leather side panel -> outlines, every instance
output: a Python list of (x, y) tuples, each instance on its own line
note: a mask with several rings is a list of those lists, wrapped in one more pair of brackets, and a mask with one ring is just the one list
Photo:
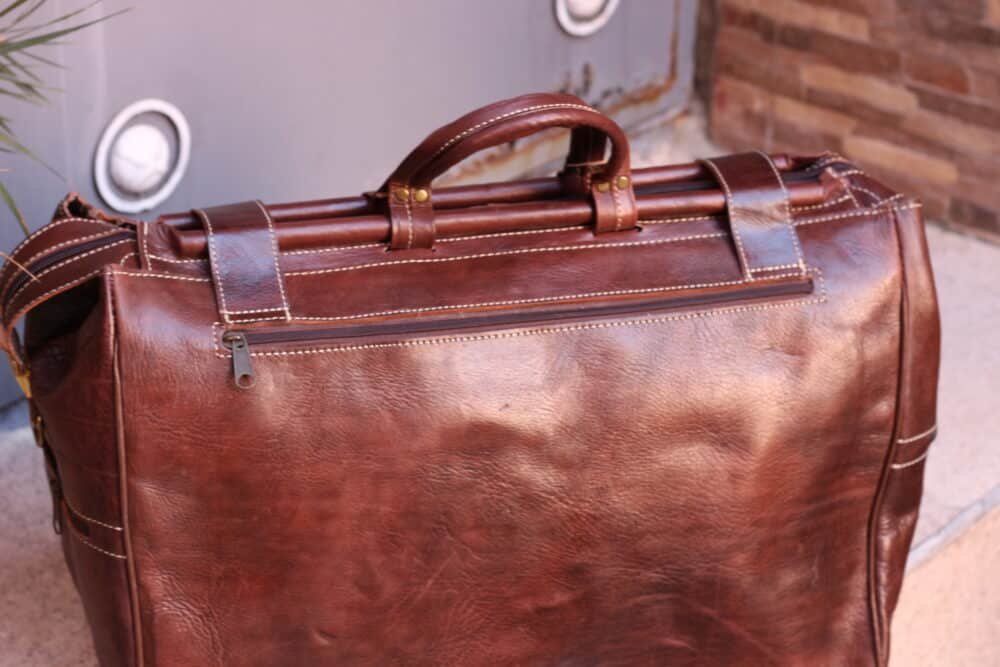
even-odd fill
[(920, 209), (912, 207), (893, 212), (898, 232), (903, 273), (901, 316), (903, 333), (901, 355), (899, 402), (895, 434), (887, 464), (885, 485), (876, 519), (876, 602), (881, 664), (888, 662), (890, 620), (899, 596), (906, 560), (916, 524), (923, 483), (924, 469), (929, 447), (937, 433), (936, 410), (940, 349), (940, 325), (936, 294)]
[[(34, 403), (44, 425), (45, 441), (53, 453), (57, 466), (62, 499), (56, 515), (62, 527), (62, 540), (67, 562), (80, 594), (101, 665), (109, 667), (134, 666), (133, 630), (119, 497), (111, 349), (113, 337), (111, 310), (101, 277), (66, 295), (67, 299), (97, 298), (92, 310), (75, 330), (35, 345), (33, 329), (49, 329), (54, 314), (46, 312), (46, 305), (28, 315), (26, 342), (29, 348)], [(82, 290), (92, 290), (87, 298)]]

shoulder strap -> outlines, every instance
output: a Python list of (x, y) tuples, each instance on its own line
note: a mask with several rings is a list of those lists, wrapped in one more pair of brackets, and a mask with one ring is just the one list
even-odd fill
[(33, 309), (57, 296), (98, 276), (107, 265), (120, 262), (137, 253), (137, 222), (91, 217), (74, 217), (66, 206), (61, 206), (53, 221), (31, 234), (10, 253), (0, 271), (0, 347), (7, 353), (15, 374), (26, 394), (31, 395), (26, 381), (27, 370), (14, 327), (20, 319)]

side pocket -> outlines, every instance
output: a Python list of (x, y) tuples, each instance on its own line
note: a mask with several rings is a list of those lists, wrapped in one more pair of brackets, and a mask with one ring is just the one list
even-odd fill
[(875, 509), (874, 532), (873, 594), (879, 663), (884, 666), (888, 662), (890, 640), (889, 635), (890, 621), (898, 599), (907, 557), (917, 519), (923, 484), (923, 476), (930, 445), (937, 433), (936, 408), (940, 345), (940, 327), (937, 301), (920, 208), (912, 206), (893, 210), (898, 235), (903, 276), (903, 292), (901, 302), (901, 354), (895, 435), (889, 449), (880, 498)]

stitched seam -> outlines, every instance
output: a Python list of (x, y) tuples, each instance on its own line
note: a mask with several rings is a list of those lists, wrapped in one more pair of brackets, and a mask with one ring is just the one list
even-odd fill
[(136, 252), (130, 252), (125, 255), (119, 260), (118, 265), (123, 267), (130, 258), (138, 256)]
[[(383, 243), (368, 243), (364, 244), (331, 247), (311, 249), (288, 251), (283, 251), (279, 253), (282, 255), (302, 255), (351, 250), (365, 248), (380, 247), (384, 245)], [(200, 260), (173, 260), (176, 261), (202, 261)]]
[(146, 252), (148, 257), (149, 258), (164, 262), (177, 264), (196, 263), (201, 263), (205, 261), (205, 258), (194, 258), (178, 259), (170, 258)]
[(835, 170), (830, 170), (838, 176), (848, 176), (857, 175), (868, 176), (863, 170), (857, 168), (854, 168), (839, 172)]
[(63, 224), (76, 221), (83, 222), (88, 222), (100, 225), (103, 224), (113, 224), (94, 219), (78, 217), (70, 217), (54, 221), (49, 223), (37, 230), (22, 241), (11, 251), (10, 255), (14, 256), (31, 241), (43, 234)]
[(937, 429), (937, 423), (928, 429), (916, 435), (910, 437), (898, 439), (896, 443), (902, 444), (906, 444), (918, 441), (923, 439), (928, 436), (932, 435)]
[(243, 314), (262, 313), (269, 312), (284, 311), (283, 307), (275, 307), (271, 308), (253, 309), (231, 310), (225, 311), (230, 314)]
[(116, 531), (120, 532), (124, 529), (122, 527), (110, 524), (91, 517), (78, 510), (74, 506), (69, 500), (67, 496), (63, 492), (62, 497), (63, 501), (71, 513), (72, 513), (81, 519), (96, 525)]
[(140, 264), (140, 268), (150, 268), (149, 256), (147, 239), (148, 235), (148, 223), (144, 223), (139, 227), (137, 228), (137, 232), (142, 238), (142, 255), (138, 259), (138, 263)]
[[(342, 321), (401, 314), (415, 314), (436, 311), (458, 310), (471, 308), (550, 303), (587, 298), (634, 295), (690, 289), (699, 289), (750, 284), (745, 280), (737, 280), (644, 288), (600, 291), (557, 296), (458, 304), (432, 306), (416, 308), (407, 308), (363, 313), (359, 314), (329, 317), (296, 316), (295, 320), (326, 321)], [(775, 279), (798, 276), (798, 273), (768, 276), (769, 279)], [(794, 264), (789, 268), (798, 268)]]
[(98, 546), (79, 533), (76, 528), (71, 527), (70, 532), (79, 542), (104, 555), (120, 560), (127, 560), (127, 556), (106, 550)]
[(408, 239), (406, 248), (411, 250), (413, 239), (413, 221), (409, 201), (409, 195), (408, 195), (404, 204), (407, 217), (408, 229)]
[(894, 463), (890, 465), (891, 469), (896, 470), (904, 469), (917, 464), (924, 460), (928, 455), (930, 450), (929, 449), (923, 453), (919, 456), (907, 461), (899, 463)]
[(189, 276), (143, 272), (115, 271), (117, 275), (123, 275), (144, 278), (154, 278), (167, 279), (196, 282), (212, 282), (211, 278), (205, 278)]
[(594, 113), (598, 112), (589, 106), (564, 103), (557, 104), (537, 105), (507, 112), (476, 124), (464, 130), (445, 142), (441, 146), (426, 162), (431, 162), (453, 145), (465, 137), (477, 131), (482, 128), (501, 120), (515, 116), (529, 113), (535, 111), (550, 109), (578, 109), (588, 111)]
[[(753, 312), (786, 307), (826, 302), (827, 294), (822, 272), (819, 268), (814, 268), (820, 287), (820, 297), (812, 299), (802, 299), (748, 306), (739, 306), (679, 314), (655, 318), (607, 321), (560, 327), (535, 328), (476, 335), (417, 339), (380, 343), (295, 350), (279, 350), (251, 351), (250, 356), (299, 356), (311, 354), (332, 353), (391, 348), (417, 347), (453, 343), (472, 342), (514, 338), (535, 335), (547, 335), (581, 331), (633, 326), (657, 325), (672, 321), (691, 320), (729, 313)], [(219, 358), (230, 358), (230, 354), (222, 353), (218, 346), (215, 334), (215, 328), (218, 323), (213, 323), (213, 346)]]
[(784, 222), (787, 231), (791, 238), (800, 269), (804, 274), (805, 270), (805, 262), (803, 252), (799, 242), (798, 235), (792, 224), (791, 205), (791, 197), (786, 185), (777, 167), (769, 155), (760, 151), (756, 151), (760, 156), (764, 158), (776, 178), (784, 196), (784, 207), (785, 211)]
[(797, 213), (826, 208), (849, 201), (852, 198), (847, 194), (845, 194), (840, 197), (820, 204), (804, 206), (792, 207), (792, 211)]
[(673, 218), (648, 219), (646, 220), (640, 219), (637, 223), (644, 224), (668, 224), (697, 221), (717, 221), (720, 216), (712, 215), (704, 215), (702, 216), (693, 216)]
[(781, 265), (775, 265), (761, 268), (751, 269), (751, 272), (755, 273), (758, 272), (762, 272), (768, 270), (787, 269), (800, 268), (798, 264), (785, 264)]
[(283, 276), (278, 261), (279, 249), (272, 219), (268, 211), (259, 200), (255, 200), (255, 203), (264, 215), (267, 225), (272, 248), (272, 260), (276, 275), (277, 282), (284, 312), (287, 318), (291, 318), (290, 308), (283, 283)]
[(37, 303), (44, 300), (51, 295), (59, 292), (67, 288), (83, 282), (100, 274), (104, 270), (101, 268), (63, 284), (46, 292), (39, 296), (17, 311), (13, 317), (7, 321), (8, 334), (13, 325), (21, 316), (21, 315), (29, 310)]
[(915, 203), (900, 207), (896, 206), (870, 208), (812, 218), (796, 221), (794, 226), (801, 226), (857, 217), (862, 217), (872, 215), (882, 214), (887, 211), (894, 212), (922, 208), (922, 204), (918, 203)]
[[(33, 255), (21, 263), (26, 266), (30, 264), (39, 258), (45, 256), (58, 249), (91, 240), (121, 233), (121, 228), (113, 229), (68, 240), (49, 246)], [(3, 288), (6, 289), (6, 283)]]
[(124, 243), (131, 243), (133, 239), (124, 239), (74, 256), (49, 267), (35, 275), (36, 281), (28, 281), (12, 294), (6, 301), (8, 304), (12, 304), (17, 297), (26, 289), (46, 275), (56, 270), (63, 268), (72, 263), (87, 257), (107, 250)]
[[(715, 175), (724, 191), (727, 202), (727, 207), (731, 219), (733, 211), (733, 196), (728, 184), (719, 169), (712, 160), (705, 160), (704, 162)], [(736, 225), (730, 224), (729, 226), (739, 254), (744, 272), (745, 277), (749, 280), (753, 278), (749, 263), (746, 256), (740, 235)]]
[(867, 206), (876, 206), (882, 204), (887, 198), (880, 195), (867, 188), (857, 184), (852, 183), (847, 187), (854, 191), (860, 191), (871, 197), (874, 201)]
[(448, 262), (502, 256), (548, 252), (585, 250), (626, 247), (656, 245), (693, 240), (726, 237), (725, 233), (709, 233), (643, 241), (581, 244), (573, 246), (557, 246), (500, 251), (443, 258), (409, 259), (383, 262), (375, 262), (351, 266), (288, 272), (288, 276), (313, 275), (348, 271), (367, 268), (408, 264), (419, 264)]
[(126, 555), (126, 568), (133, 647), (138, 667), (142, 667), (145, 662), (143, 647), (142, 622), (139, 603), (138, 580), (132, 535), (129, 526), (128, 469), (126, 463), (122, 387), (117, 342), (116, 300), (114, 286), (116, 275), (115, 270), (108, 270), (105, 292), (109, 308), (109, 352), (112, 363), (113, 400), (115, 421), (115, 448), (118, 466), (118, 484), (120, 518), (123, 529), (122, 536), (122, 545)]
[(204, 223), (207, 232), (208, 246), (210, 258), (210, 268), (215, 280), (215, 286), (223, 314), (224, 319), (228, 322), (228, 316), (225, 315), (227, 309), (223, 285), (219, 272), (217, 251), (215, 246), (213, 229), (208, 215), (201, 209), (196, 209), (197, 213)]

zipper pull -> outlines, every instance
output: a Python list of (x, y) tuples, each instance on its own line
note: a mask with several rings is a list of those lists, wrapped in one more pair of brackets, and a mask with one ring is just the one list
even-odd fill
[(222, 343), (231, 351), (234, 381), (237, 387), (248, 390), (256, 384), (256, 378), (252, 366), (249, 345), (244, 332), (226, 331), (222, 337)]

